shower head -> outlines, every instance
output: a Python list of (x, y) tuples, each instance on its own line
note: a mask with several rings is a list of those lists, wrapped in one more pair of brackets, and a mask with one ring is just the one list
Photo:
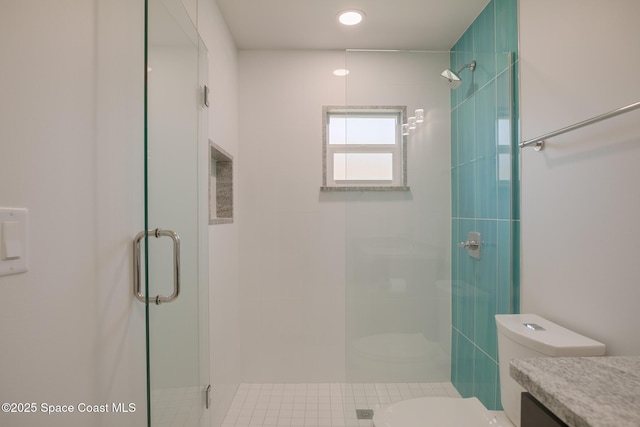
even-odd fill
[(446, 80), (451, 89), (457, 89), (461, 85), (462, 81), (458, 74), (467, 67), (473, 72), (476, 66), (476, 61), (472, 60), (470, 64), (466, 64), (455, 72), (454, 72), (449, 69), (444, 70), (441, 74), (441, 77)]
[(445, 69), (441, 74), (441, 77), (447, 81), (449, 86), (451, 89), (455, 89), (461, 85), (462, 81), (458, 75), (449, 69)]

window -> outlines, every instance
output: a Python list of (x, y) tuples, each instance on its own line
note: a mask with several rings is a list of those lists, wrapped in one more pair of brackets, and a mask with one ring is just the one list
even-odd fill
[(409, 190), (406, 186), (406, 145), (401, 129), (406, 113), (406, 107), (323, 107), (323, 114), (323, 190)]

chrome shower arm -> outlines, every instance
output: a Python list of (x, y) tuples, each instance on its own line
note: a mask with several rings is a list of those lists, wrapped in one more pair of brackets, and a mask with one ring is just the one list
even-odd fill
[(472, 59), (471, 63), (467, 64), (466, 64), (456, 71), (456, 74), (458, 74), (463, 70), (466, 68), (469, 68), (472, 73), (475, 69), (476, 65), (476, 61)]

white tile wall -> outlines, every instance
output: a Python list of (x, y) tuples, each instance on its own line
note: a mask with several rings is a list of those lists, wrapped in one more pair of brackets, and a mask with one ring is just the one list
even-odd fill
[(384, 406), (397, 401), (419, 397), (432, 396), (440, 396), (461, 397), (451, 383), (297, 383), (275, 383), (252, 384), (242, 383), (239, 388), (223, 423), (222, 427), (287, 427), (291, 426), (320, 427), (372, 427), (372, 420), (357, 420), (356, 409), (379, 409)]
[[(438, 74), (449, 65), (449, 54), (434, 54), (374, 52), (350, 53), (347, 58), (344, 51), (242, 51), (238, 53), (240, 117), (247, 118), (240, 127), (238, 182), (238, 217), (240, 241), (240, 328), (243, 380), (250, 383), (324, 381), (342, 381), (356, 352), (350, 346), (358, 338), (388, 333), (421, 333), (429, 343), (436, 342), (444, 349), (450, 349), (449, 343), (438, 336), (438, 326), (449, 327), (450, 315), (439, 321), (436, 291), (437, 282), (449, 280), (450, 237), (449, 89), (441, 84)], [(409, 111), (424, 107), (430, 122), (408, 141), (410, 194), (321, 194), (322, 170), (322, 105), (345, 105), (407, 105)], [(351, 377), (360, 381), (410, 380), (391, 373), (402, 361), (371, 370), (375, 375)], [(432, 369), (425, 368), (409, 379), (424, 382), (448, 380), (449, 366)], [(349, 83), (332, 75), (333, 69), (344, 68), (347, 59), (351, 70)], [(392, 290), (392, 279), (403, 278), (407, 284), (405, 293)], [(369, 256), (365, 246), (373, 238), (377, 256)], [(400, 250), (408, 256), (388, 256)], [(388, 77), (402, 75), (402, 82)], [(377, 266), (373, 272), (368, 263)]]

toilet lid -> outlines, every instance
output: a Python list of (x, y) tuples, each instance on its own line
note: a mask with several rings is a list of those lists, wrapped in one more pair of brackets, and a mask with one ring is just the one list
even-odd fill
[(373, 420), (374, 427), (419, 427), (423, 426), (454, 427), (483, 427), (500, 425), (507, 427), (512, 425), (505, 424), (502, 419), (500, 424), (494, 419), (494, 414), (487, 410), (477, 398), (426, 397), (401, 401), (390, 405), (386, 408), (375, 413)]

